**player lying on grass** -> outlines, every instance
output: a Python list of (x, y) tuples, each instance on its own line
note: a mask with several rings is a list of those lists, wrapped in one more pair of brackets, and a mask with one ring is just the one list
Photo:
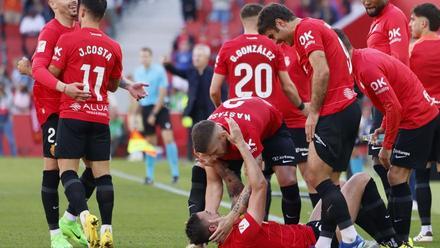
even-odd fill
[[(248, 146), (244, 140), (240, 128), (233, 119), (227, 119), (230, 132), (227, 136), (228, 140), (238, 148), (244, 160), (245, 168), (248, 179), (248, 184), (244, 189), (233, 209), (227, 216), (222, 218), (216, 213), (205, 211), (192, 215), (186, 225), (186, 232), (191, 243), (198, 244), (207, 243), (211, 240), (220, 241), (220, 247), (310, 247), (314, 245), (318, 247), (325, 247), (314, 241), (319, 237), (321, 222), (321, 202), (316, 206), (310, 217), (310, 222), (306, 225), (284, 225), (273, 222), (264, 222), (266, 194), (267, 186), (260, 168), (250, 152)], [(381, 199), (374, 182), (365, 172), (354, 176), (344, 185), (341, 191), (347, 201), (352, 221), (356, 220), (358, 214), (369, 214), (376, 224), (376, 228), (382, 230), (383, 236), (380, 242), (385, 247), (390, 247), (394, 243), (394, 231), (386, 211), (385, 205)], [(331, 215), (326, 214), (327, 218), (332, 219)], [(351, 247), (342, 245), (340, 247)]]

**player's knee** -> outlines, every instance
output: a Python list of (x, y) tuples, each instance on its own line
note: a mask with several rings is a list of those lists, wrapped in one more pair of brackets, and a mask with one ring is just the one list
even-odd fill
[(357, 173), (353, 175), (350, 179), (350, 181), (355, 181), (357, 183), (366, 183), (372, 178), (365, 172), (359, 172), (361, 173)]
[(297, 183), (296, 170), (296, 168), (294, 167), (277, 167), (279, 168), (275, 167), (274, 168), (276, 172), (277, 179), (280, 186), (281, 187), (292, 185)]
[(48, 158), (44, 158), (44, 170), (47, 171), (57, 170), (59, 169), (58, 164), (56, 159)]
[(396, 185), (403, 183), (407, 181), (407, 177), (405, 174), (404, 168), (400, 168), (392, 167), (388, 172), (387, 177), (389, 182), (391, 186)]

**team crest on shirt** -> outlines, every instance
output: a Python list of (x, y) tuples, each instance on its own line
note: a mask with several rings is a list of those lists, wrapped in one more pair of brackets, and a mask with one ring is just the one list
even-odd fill
[(41, 53), (45, 52), (45, 48), (46, 48), (47, 41), (43, 40), (42, 40), (38, 42), (37, 49), (37, 53)]
[(76, 103), (71, 104), (70, 107), (72, 110), (76, 112), (80, 110), (81, 109), (81, 105), (79, 103), (75, 102)]
[(239, 226), (239, 230), (240, 234), (244, 234), (243, 233), (250, 225), (250, 223), (246, 220), (248, 219), (243, 218), (241, 222), (240, 221), (238, 228)]
[(353, 99), (356, 95), (356, 94), (353, 90), (349, 88), (345, 88), (344, 91), (344, 96), (348, 99)]
[(290, 58), (287, 56), (284, 57), (285, 65), (288, 66), (289, 66), (291, 62), (290, 63)]

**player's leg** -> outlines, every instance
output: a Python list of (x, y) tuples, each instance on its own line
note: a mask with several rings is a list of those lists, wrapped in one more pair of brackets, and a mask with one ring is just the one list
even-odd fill
[[(156, 145), (156, 126), (154, 125), (150, 125), (147, 121), (150, 114), (154, 106), (150, 105), (148, 106), (143, 106), (142, 109), (142, 118), (144, 129), (144, 134), (147, 141), (148, 142), (153, 145)], [(146, 153), (144, 154), (145, 161), (144, 159), (146, 169), (146, 173), (145, 184), (152, 184), (154, 180), (154, 170), (155, 166), (156, 156)]]
[(92, 170), (96, 185), (96, 198), (99, 208), (101, 218), (100, 243), (100, 247), (113, 247), (112, 222), (112, 218), (114, 202), (114, 189), (112, 179), (110, 172), (110, 160), (111, 142), (109, 125), (98, 123), (91, 123), (88, 137), (86, 145), (85, 159), (90, 161)]
[(169, 110), (164, 107), (160, 111), (157, 117), (157, 124), (161, 127), (162, 131), (162, 137), (165, 145), (167, 158), (171, 171), (172, 179), (172, 183), (177, 183), (179, 177), (178, 154), (178, 150), (175, 142), (171, 123), (170, 118)]
[(262, 154), (265, 165), (264, 175), (269, 175), (272, 170), (275, 174), (282, 194), (282, 210), (285, 224), (297, 224), (300, 218), (301, 202), (296, 175), (295, 156), (294, 150), (295, 146), (293, 142), (292, 137), (284, 123), (274, 135), (263, 142), (264, 149)]
[(416, 177), (416, 198), (418, 207), (418, 211), (421, 223), (421, 230), (419, 234), (415, 238), (414, 236), (414, 241), (419, 242), (432, 242), (432, 238), (431, 213), (432, 198), (430, 185), (429, 182), (430, 180), (431, 162), (427, 164), (427, 168), (421, 169), (417, 169), (415, 173)]
[(391, 186), (391, 195), (389, 203), (389, 208), (391, 217), (394, 222), (394, 228), (399, 239), (407, 242), (410, 229), (412, 208), (412, 198), (410, 189), (407, 181), (412, 169), (420, 169), (425, 168), (429, 157), (433, 141), (437, 120), (432, 120), (427, 124), (417, 129), (405, 130), (400, 130), (396, 140), (391, 158), (391, 167), (388, 173), (388, 179)]
[(191, 188), (188, 203), (189, 214), (191, 215), (198, 212), (205, 210), (205, 197), (207, 182), (206, 177), (206, 173), (205, 169), (201, 166), (197, 160), (192, 169), (191, 182)]
[(89, 232), (90, 227), (96, 226), (98, 221), (96, 217), (89, 213), (84, 188), (77, 174), (80, 159), (85, 155), (87, 140), (89, 126), (88, 122), (72, 119), (60, 119), (58, 125), (56, 141), (57, 145), (55, 151), (59, 166), (61, 178), (65, 191), (65, 195), (75, 211), (79, 216), (87, 239), (92, 247), (96, 246), (98, 238), (96, 233), (95, 236)]
[[(305, 130), (304, 128), (289, 128), (289, 132), (291, 133), (292, 138), (295, 145), (295, 162), (300, 171), (301, 175), (304, 177), (307, 168), (307, 164), (308, 150), (309, 145), (306, 139)], [(306, 182), (309, 195), (312, 205), (312, 207), (315, 207), (320, 198), (318, 193), (316, 191), (311, 185)]]
[(318, 192), (322, 200), (322, 215), (326, 215), (328, 221), (323, 221), (321, 237), (329, 243), (334, 233), (334, 223), (338, 226), (341, 231), (342, 241), (343, 245), (348, 245), (348, 247), (362, 243), (362, 239), (358, 236), (350, 217), (347, 204), (342, 194), (337, 186), (332, 181), (331, 176), (333, 172), (339, 172), (343, 171), (347, 168), (358, 132), (359, 123), (361, 115), (360, 106), (355, 102), (342, 111), (333, 115), (322, 117), (321, 116), (316, 127), (314, 141), (309, 146), (308, 167), (306, 175), (306, 179)]
[(41, 191), (41, 197), (51, 237), (51, 246), (56, 247), (69, 247), (69, 244), (63, 235), (58, 223), (59, 217), (59, 200), (58, 189), (60, 178), (59, 170), (57, 161), (54, 156), (54, 149), (56, 138), (56, 133), (58, 122), (58, 115), (55, 114), (50, 116), (42, 126), (43, 142), (43, 152), (44, 156), (43, 160), (44, 166), (43, 171)]

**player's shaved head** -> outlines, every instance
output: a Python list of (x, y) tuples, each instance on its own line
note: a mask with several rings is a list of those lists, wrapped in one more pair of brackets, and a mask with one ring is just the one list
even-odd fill
[(103, 18), (107, 8), (107, 1), (105, 0), (81, 0), (81, 7), (83, 7), (98, 21), (102, 19)]
[(281, 20), (285, 22), (289, 22), (295, 20), (296, 16), (285, 6), (280, 4), (275, 3), (271, 3), (273, 4), (268, 5), (262, 9), (259, 15), (258, 20), (258, 32), (261, 34), (265, 34), (268, 30), (272, 30), (279, 31), (277, 27), (277, 20)]
[(215, 122), (208, 120), (204, 120), (199, 122), (193, 127), (191, 135), (192, 135), (192, 139), (195, 152), (202, 153), (207, 153), (209, 149), (209, 145), (210, 145), (216, 126)]
[(366, 10), (366, 12), (370, 17), (374, 17), (379, 15), (386, 5), (388, 1), (389, 0), (361, 0), (361, 1), (364, 6)]
[(343, 43), (347, 50), (349, 51), (353, 48), (351, 43), (348, 37), (344, 32), (343, 30), (339, 29), (333, 29), (337, 34), (339, 38)]
[(263, 8), (263, 6), (259, 4), (253, 3), (248, 3), (250, 4), (245, 4), (242, 8), (240, 12), (240, 16), (242, 20), (245, 19), (253, 17), (257, 17)]
[(419, 5), (414, 8), (413, 13), (416, 17), (423, 17), (427, 19), (429, 23), (429, 30), (435, 32), (439, 31), (440, 25), (440, 11), (434, 4), (430, 3), (425, 3), (420, 5)]

